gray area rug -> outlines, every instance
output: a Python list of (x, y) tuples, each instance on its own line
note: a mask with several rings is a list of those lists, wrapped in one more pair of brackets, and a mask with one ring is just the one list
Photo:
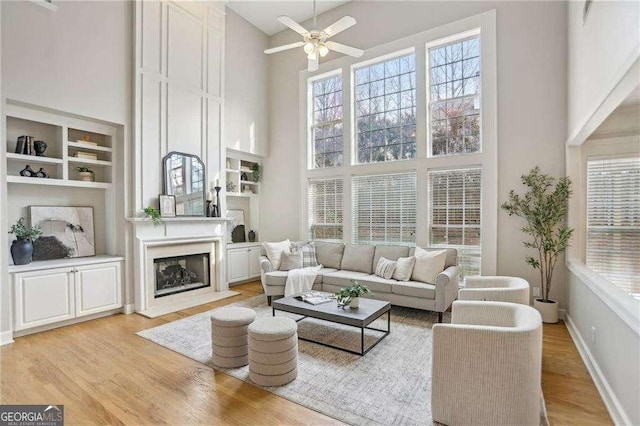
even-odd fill
[[(432, 424), (430, 404), (431, 376), (431, 336), (433, 323), (437, 321), (437, 313), (393, 306), (391, 318), (391, 334), (363, 357), (305, 341), (299, 341), (298, 376), (296, 380), (282, 387), (268, 387), (264, 389), (294, 402), (350, 424), (359, 425), (419, 425)], [(210, 311), (138, 332), (139, 336), (214, 368), (212, 364)], [(359, 351), (360, 339), (360, 329), (306, 318), (299, 323), (298, 335)], [(254, 309), (258, 316), (271, 316), (271, 308), (267, 306), (265, 296), (258, 296), (228, 306), (242, 306)], [(239, 379), (250, 383), (247, 367), (232, 369), (215, 368)], [(382, 333), (367, 330), (365, 341), (367, 346)], [(386, 330), (386, 314), (370, 326)], [(549, 424), (542, 404), (541, 425)], [(278, 312), (277, 316), (288, 316), (296, 320), (299, 316)], [(445, 312), (443, 321), (448, 323), (450, 316)]]

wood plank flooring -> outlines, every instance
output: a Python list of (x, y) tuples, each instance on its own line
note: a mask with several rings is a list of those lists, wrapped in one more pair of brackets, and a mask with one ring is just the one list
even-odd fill
[[(322, 425), (341, 424), (335, 420), (232, 377), (215, 371), (197, 362), (136, 336), (135, 332), (242, 300), (263, 293), (259, 282), (234, 287), (242, 295), (153, 319), (135, 315), (117, 315), (19, 338), (13, 344), (0, 347), (0, 404), (64, 404), (67, 424), (163, 424), (184, 425), (189, 424), (244, 425)], [(611, 420), (563, 324), (544, 326), (543, 389), (552, 425), (571, 424), (611, 424)]]

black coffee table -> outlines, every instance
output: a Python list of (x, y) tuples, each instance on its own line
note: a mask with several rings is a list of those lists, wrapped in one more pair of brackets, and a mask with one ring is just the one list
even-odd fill
[[(365, 355), (390, 333), (390, 318), (391, 304), (388, 302), (364, 298), (360, 298), (359, 303), (359, 308), (352, 309), (348, 307), (344, 309), (338, 307), (335, 301), (330, 302), (318, 305), (314, 305), (295, 299), (296, 294), (291, 296), (282, 298), (272, 302), (272, 310), (273, 316), (276, 316), (276, 310), (304, 316), (296, 321), (301, 321), (307, 318), (314, 318), (355, 327), (361, 329), (361, 349), (359, 352), (310, 339), (305, 338), (298, 336), (300, 340), (308, 341), (359, 355)], [(367, 329), (385, 333), (375, 341), (375, 342), (365, 349), (364, 344), (364, 330)], [(383, 330), (367, 326), (385, 314), (387, 312), (387, 330)]]

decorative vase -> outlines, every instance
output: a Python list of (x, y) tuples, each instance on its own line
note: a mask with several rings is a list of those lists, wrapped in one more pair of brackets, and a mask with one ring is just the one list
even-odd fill
[(542, 299), (534, 299), (534, 307), (540, 314), (544, 323), (558, 323), (558, 303), (555, 301), (545, 301)]
[(248, 238), (249, 242), (255, 242), (256, 238), (256, 234), (255, 231), (251, 230), (248, 233)]
[(350, 302), (350, 308), (358, 308), (359, 306), (359, 297), (353, 297)]
[(33, 251), (33, 245), (31, 239), (17, 239), (12, 242), (10, 250), (13, 259), (14, 265), (25, 265), (31, 263), (32, 259)]
[(37, 140), (39, 141), (34, 141), (34, 149), (36, 154), (34, 155), (45, 157), (44, 152), (46, 151), (48, 144), (44, 141)]
[(94, 181), (93, 180), (93, 174), (89, 172), (79, 172), (80, 179), (83, 181), (90, 182)]

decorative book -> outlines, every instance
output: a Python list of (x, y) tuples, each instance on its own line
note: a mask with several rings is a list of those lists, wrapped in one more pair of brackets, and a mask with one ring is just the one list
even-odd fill
[(317, 292), (312, 291), (303, 293), (293, 297), (296, 299), (313, 305), (317, 305), (330, 302), (336, 299), (333, 296)]

